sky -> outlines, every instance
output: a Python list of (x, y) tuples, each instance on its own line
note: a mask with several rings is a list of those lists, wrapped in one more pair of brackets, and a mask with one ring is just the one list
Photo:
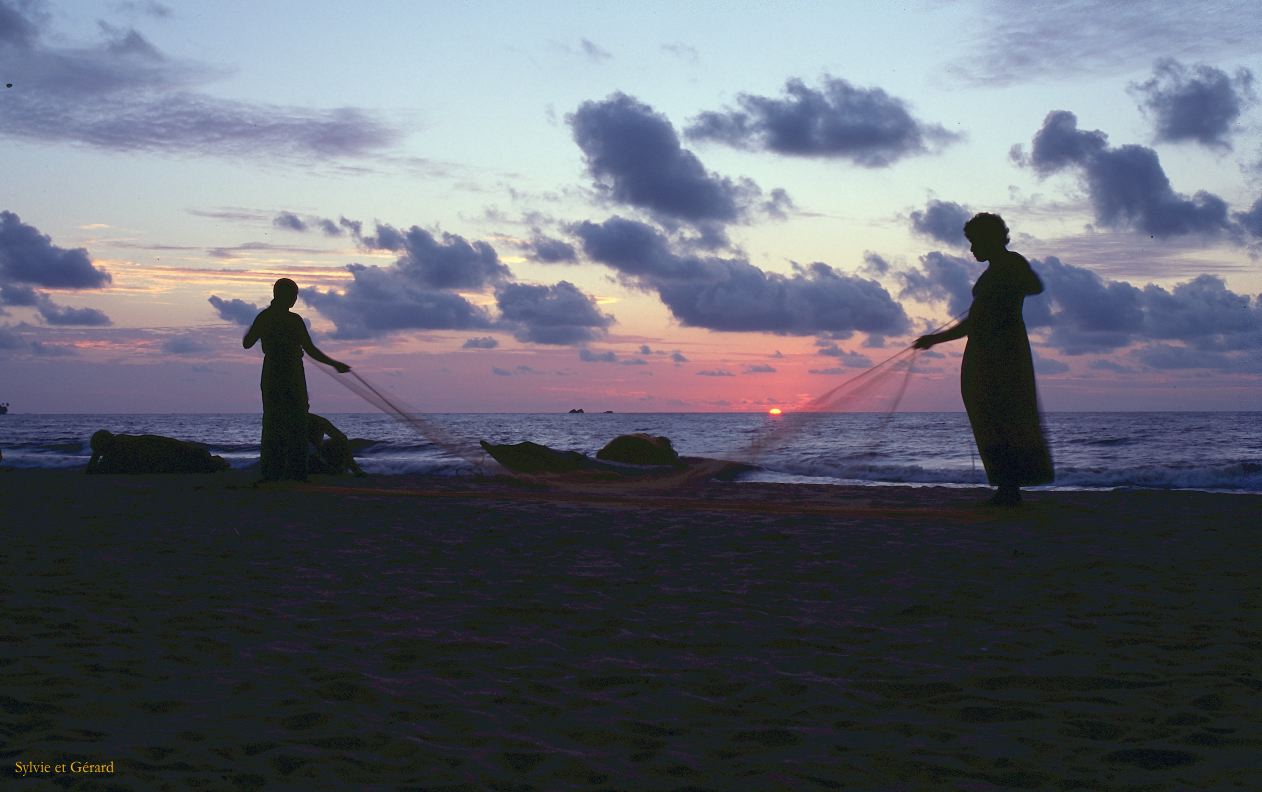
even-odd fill
[[(1045, 410), (1262, 410), (1262, 56), (1262, 14), (1249, 2), (580, 3), (296, 3), (0, 0), (0, 397), (16, 412), (259, 412), (260, 349), (242, 350), (240, 339), (282, 275), (300, 284), (298, 306), (318, 346), (406, 404), (424, 412), (759, 411), (800, 408), (968, 310), (971, 284), (985, 267), (972, 259), (960, 228), (975, 211), (999, 212), (1047, 289), (1024, 309)], [(960, 340), (919, 355), (901, 410), (959, 410)], [(367, 411), (370, 407), (307, 361), (313, 411)], [(879, 399), (846, 408), (888, 409)]]

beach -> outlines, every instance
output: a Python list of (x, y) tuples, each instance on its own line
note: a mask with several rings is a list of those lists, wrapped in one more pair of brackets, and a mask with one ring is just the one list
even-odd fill
[(591, 481), (582, 484), (497, 477), (370, 476), (253, 487), (247, 470), (200, 476), (87, 476), (72, 471), (0, 470), (7, 572), (3, 579), (4, 649), (0, 680), (6, 771), (32, 788), (255, 789), (1256, 789), (1262, 712), (1262, 579), (1256, 573), (1262, 496), (1175, 491), (1034, 492), (1020, 509), (986, 508), (982, 488)]

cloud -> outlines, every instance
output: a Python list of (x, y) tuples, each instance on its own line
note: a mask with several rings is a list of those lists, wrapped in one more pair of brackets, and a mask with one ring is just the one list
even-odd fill
[(564, 241), (547, 237), (536, 231), (530, 240), (522, 245), (522, 249), (531, 260), (541, 263), (578, 263), (577, 253), (572, 245)]
[(619, 360), (620, 365), (635, 366), (647, 365), (647, 361), (641, 358), (630, 358), (626, 359)]
[(56, 305), (51, 299), (44, 295), (39, 295), (36, 306), (41, 317), (50, 325), (65, 326), (108, 326), (113, 323), (106, 314), (99, 310), (91, 308), (73, 308)]
[(304, 232), (308, 230), (307, 224), (300, 218), (296, 215), (287, 211), (283, 211), (273, 219), (273, 225), (278, 228), (291, 230), (300, 232)]
[(303, 300), (337, 325), (334, 337), (343, 339), (376, 337), (398, 331), (424, 329), (489, 329), (494, 324), (485, 309), (475, 306), (459, 294), (432, 288), (425, 281), (425, 273), (398, 265), (387, 267), (369, 266), (356, 263), (346, 266), (354, 278), (341, 293), (332, 290), (304, 289), (301, 294)]
[(1211, 58), (1254, 57), (1262, 31), (1262, 20), (1249, 2), (1199, 2), (1193, 14), (1186, 5), (1158, 0), (1140, 0), (1103, 6), (1095, 0), (1064, 0), (1056, 3), (1023, 5), (1017, 14), (1009, 3), (993, 0), (975, 6), (978, 17), (967, 26), (974, 32), (973, 41), (966, 41), (967, 54), (947, 66), (947, 72), (967, 81), (989, 87), (1030, 80), (1072, 81), (1134, 71), (1152, 61), (1153, 53), (1178, 52), (1187, 57)]
[(384, 224), (376, 224), (376, 237), (363, 237), (359, 232), (358, 225), (345, 220), (344, 225), (351, 226), (358, 242), (367, 248), (403, 252), (403, 256), (396, 261), (395, 266), (406, 278), (417, 285), (432, 289), (480, 289), (510, 277), (512, 273), (498, 258), (497, 253), (491, 245), (482, 241), (469, 242), (459, 235), (443, 232), (440, 240), (428, 231), (415, 225), (403, 232)]
[(494, 375), (499, 376), (507, 377), (512, 376), (512, 372), (502, 368), (493, 366), (491, 370)]
[(1144, 83), (1132, 83), (1130, 89), (1154, 123), (1157, 142), (1194, 141), (1210, 147), (1226, 150), (1232, 148), (1228, 139), (1244, 107), (1256, 99), (1253, 89), (1253, 75), (1247, 68), (1238, 69), (1234, 77), (1216, 68), (1202, 64), (1186, 67), (1173, 58), (1163, 58), (1156, 63), (1153, 77)]
[(1247, 212), (1241, 212), (1235, 213), (1234, 217), (1239, 224), (1249, 233), (1255, 237), (1262, 238), (1262, 198), (1259, 198)]
[(1130, 144), (1114, 148), (1108, 146), (1106, 134), (1097, 130), (1088, 132), (1078, 130), (1076, 115), (1067, 111), (1054, 111), (1048, 114), (1041, 129), (1036, 133), (1028, 159), (1015, 152), (1015, 158), (1045, 176), (1069, 168), (1077, 168), (1083, 175), (1096, 222), (1106, 227), (1132, 229), (1161, 238), (1194, 233), (1211, 234), (1222, 232), (1230, 227), (1226, 203), (1216, 195), (1202, 191), (1189, 199), (1173, 190), (1155, 151), (1147, 147)]
[(693, 46), (679, 42), (673, 42), (661, 45), (662, 50), (678, 58), (694, 65), (699, 62), (700, 55), (698, 50)]
[(741, 258), (700, 257), (673, 253), (666, 239), (649, 225), (615, 216), (598, 225), (587, 221), (572, 228), (588, 257), (616, 269), (639, 287), (656, 292), (675, 318), (685, 325), (724, 331), (758, 331), (797, 335), (829, 332), (846, 334), (855, 331), (899, 334), (910, 326), (901, 306), (875, 281), (845, 274), (821, 262), (798, 268), (788, 276), (763, 271)]
[(831, 341), (823, 340), (817, 342), (818, 349), (816, 354), (837, 358), (841, 365), (847, 368), (867, 368), (873, 365), (871, 359), (859, 353), (843, 350)]
[(210, 350), (209, 346), (193, 336), (186, 335), (169, 338), (162, 345), (162, 350), (168, 354), (181, 355), (192, 355), (205, 353)]
[(19, 283), (52, 288), (91, 289), (104, 287), (112, 281), (108, 271), (93, 266), (87, 251), (83, 248), (65, 249), (54, 245), (48, 235), (41, 234), (36, 228), (22, 222), (18, 215), (8, 211), (0, 211), (0, 283)]
[[(28, 345), (24, 337), (10, 325), (0, 325), (0, 350), (26, 349)], [(3, 18), (0, 16), (0, 25), (3, 25)]]
[(1108, 359), (1100, 358), (1091, 361), (1088, 365), (1090, 369), (1106, 371), (1117, 373), (1129, 373), (1133, 371), (1130, 367), (1124, 366)]
[(778, 370), (771, 366), (766, 364), (754, 364), (746, 367), (743, 373), (748, 374), (753, 374), (774, 373)]
[(723, 369), (718, 369), (716, 370), (704, 370), (696, 372), (697, 376), (716, 377), (734, 377), (735, 375), (728, 371)]
[(967, 311), (972, 301), (972, 285), (984, 268), (975, 261), (934, 251), (920, 257), (918, 269), (899, 272), (897, 277), (904, 283), (899, 295), (900, 299), (911, 298), (927, 302), (946, 300), (951, 316), (959, 316)]
[(552, 286), (511, 283), (505, 284), (496, 290), (496, 300), (500, 311), (502, 324), (511, 329), (517, 339), (525, 342), (560, 345), (583, 343), (604, 337), (607, 327), (615, 321), (612, 316), (600, 312), (594, 300), (566, 280)]
[(1034, 370), (1041, 375), (1054, 375), (1066, 373), (1070, 371), (1071, 367), (1063, 362), (1052, 358), (1044, 357), (1034, 352), (1033, 357)]
[(50, 237), (32, 226), (22, 222), (17, 214), (0, 210), (0, 304), (18, 307), (34, 307), (49, 325), (105, 326), (112, 323), (107, 315), (97, 309), (60, 307), (45, 293), (37, 291), (36, 287), (67, 289), (102, 289), (112, 281), (108, 272), (93, 265), (87, 251), (83, 248), (67, 249), (54, 245)]
[(617, 92), (604, 101), (585, 101), (568, 119), (575, 141), (583, 152), (589, 173), (603, 194), (615, 201), (643, 209), (660, 218), (695, 224), (709, 222), (727, 223), (740, 220), (762, 191), (749, 179), (738, 182), (708, 172), (694, 153), (682, 148), (677, 134), (667, 118), (634, 98)]
[(679, 364), (689, 362), (687, 358), (680, 351), (676, 351), (671, 354), (671, 358), (674, 363)]
[(1180, 342), (1202, 352), (1250, 350), (1262, 344), (1262, 299), (1232, 292), (1221, 278), (1206, 274), (1168, 288), (1152, 284), (1139, 288), (1127, 282), (1104, 279), (1089, 270), (1069, 265), (1052, 256), (1031, 262), (1046, 284), (1046, 321), (1031, 322), (1027, 310), (1027, 324), (1034, 326), (1045, 324), (1051, 326), (1045, 343), (1068, 355), (1106, 352), (1150, 340)]
[(498, 341), (494, 338), (487, 335), (482, 337), (476, 337), (467, 339), (461, 347), (465, 349), (493, 349), (498, 347)]
[(607, 60), (612, 59), (612, 54), (590, 40), (584, 38), (580, 40), (580, 45), (584, 54), (594, 62), (601, 62)]
[(261, 310), (257, 305), (238, 299), (225, 300), (213, 294), (208, 301), (216, 310), (220, 317), (226, 320), (242, 326), (249, 326)]
[(200, 91), (200, 85), (218, 74), (207, 66), (169, 58), (134, 29), (100, 24), (101, 41), (88, 46), (55, 46), (44, 42), (41, 28), (49, 18), (25, 12), (31, 6), (0, 1), (0, 73), (12, 76), (13, 88), (5, 91), (5, 112), (0, 115), (0, 135), (46, 142), (71, 142), (110, 150), (185, 153), (252, 158), (320, 160), (364, 155), (382, 150), (398, 138), (398, 132), (366, 111), (354, 108), (315, 109), (258, 104), (225, 99)]
[(76, 356), (79, 351), (73, 346), (57, 344), (46, 344), (40, 341), (32, 341), (30, 344), (30, 350), (34, 355), (42, 357), (57, 357)]
[(616, 353), (612, 351), (596, 352), (586, 348), (579, 349), (579, 359), (584, 362), (614, 363), (618, 361)]
[(847, 159), (864, 167), (886, 167), (905, 157), (935, 150), (960, 138), (939, 125), (920, 122), (911, 115), (904, 101), (888, 94), (880, 88), (860, 88), (844, 80), (825, 76), (821, 89), (809, 88), (802, 80), (794, 78), (787, 81), (783, 98), (775, 98), (741, 94), (736, 101), (741, 108), (700, 114), (685, 131), (689, 139), (713, 141), (744, 149), (771, 151), (782, 155)]
[(925, 209), (914, 211), (909, 215), (913, 231), (942, 243), (958, 247), (969, 245), (963, 231), (963, 226), (974, 215), (971, 211), (959, 203), (941, 201), (933, 199), (928, 202)]

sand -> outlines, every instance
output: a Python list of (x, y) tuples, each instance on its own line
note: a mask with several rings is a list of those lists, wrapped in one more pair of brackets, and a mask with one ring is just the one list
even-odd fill
[[(981, 507), (984, 490), (707, 484), (681, 489), (603, 483), (567, 488), (506, 480), (375, 477), (250, 488), (245, 474), (90, 477), (68, 472), (0, 472), (4, 549), (0, 721), (6, 773), (23, 761), (65, 768), (31, 775), (14, 788), (226, 789), (1256, 789), (1262, 752), (1262, 576), (1258, 576), (1260, 496), (1160, 492), (1034, 493), (1020, 511)], [(69, 772), (72, 760), (112, 766), (113, 773)]]

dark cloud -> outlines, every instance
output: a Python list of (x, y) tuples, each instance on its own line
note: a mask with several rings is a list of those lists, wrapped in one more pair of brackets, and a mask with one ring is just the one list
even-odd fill
[(674, 363), (679, 364), (688, 362), (688, 360), (680, 351), (676, 351), (671, 354), (671, 358)]
[(783, 188), (775, 188), (771, 190), (769, 199), (764, 202), (761, 207), (763, 212), (771, 219), (780, 220), (787, 219), (789, 215), (797, 209), (796, 204)]
[(641, 358), (627, 358), (619, 361), (620, 365), (635, 366), (647, 365), (647, 361)]
[(99, 310), (91, 308), (73, 308), (56, 305), (50, 298), (41, 294), (37, 300), (36, 307), (41, 317), (50, 325), (65, 326), (108, 326), (113, 323), (106, 314)]
[(1143, 365), (1157, 370), (1182, 370), (1203, 369), (1233, 371), (1251, 370), (1257, 366), (1250, 366), (1249, 361), (1238, 356), (1200, 350), (1183, 346), (1158, 343), (1136, 350), (1133, 357)]
[(928, 202), (925, 209), (913, 211), (910, 216), (913, 231), (945, 244), (955, 246), (967, 246), (968, 242), (963, 232), (963, 226), (974, 215), (970, 210), (960, 204), (933, 199)]
[(723, 369), (718, 369), (716, 370), (705, 370), (696, 372), (697, 376), (716, 377), (732, 377), (736, 376), (732, 373)]
[(639, 349), (640, 354), (645, 355), (650, 355), (654, 354), (650, 346), (646, 344), (642, 344)]
[(1262, 198), (1259, 198), (1247, 212), (1239, 212), (1234, 215), (1236, 221), (1252, 236), (1262, 238)]
[(316, 223), (325, 235), (331, 237), (341, 236), (344, 232), (342, 227), (337, 223), (330, 219), (324, 218), (319, 218)]
[(871, 359), (859, 353), (844, 350), (831, 341), (823, 340), (817, 342), (818, 354), (838, 359), (842, 366), (848, 368), (869, 368), (872, 364)]
[(0, 2), (0, 46), (8, 46), (24, 50), (33, 46), (38, 38), (39, 32), (35, 22), (8, 3)]
[(347, 266), (354, 279), (342, 292), (303, 289), (302, 299), (336, 324), (336, 338), (371, 338), (397, 331), (424, 329), (490, 329), (492, 321), (485, 309), (477, 307), (456, 293), (434, 289), (425, 283), (415, 270), (396, 265), (389, 267), (366, 266), (356, 263)]
[(1054, 111), (1045, 118), (1043, 126), (1035, 136), (1029, 158), (1019, 158), (1043, 176), (1071, 167), (1078, 168), (1084, 177), (1096, 223), (1111, 228), (1130, 228), (1159, 238), (1195, 233), (1211, 234), (1229, 230), (1227, 204), (1218, 196), (1202, 191), (1189, 199), (1173, 190), (1154, 150), (1138, 145), (1108, 146), (1106, 134), (1099, 131), (1084, 132), (1077, 129), (1077, 117), (1068, 111)]
[(910, 324), (900, 305), (875, 281), (844, 274), (821, 262), (797, 268), (791, 276), (768, 273), (742, 259), (675, 255), (664, 236), (645, 224), (614, 216), (600, 225), (585, 221), (573, 229), (588, 257), (617, 270), (641, 288), (655, 291), (673, 315), (685, 325), (724, 331), (759, 331), (798, 335), (826, 332), (847, 333), (857, 331), (897, 334), (905, 331)]
[(899, 295), (900, 299), (911, 298), (927, 302), (946, 300), (951, 316), (958, 316), (967, 311), (972, 301), (972, 285), (984, 268), (976, 261), (933, 251), (921, 257), (918, 269), (899, 272), (898, 276), (904, 285)]
[(754, 364), (746, 367), (743, 373), (748, 374), (753, 374), (774, 373), (778, 370), (771, 366), (766, 364)]
[(608, 326), (614, 321), (612, 316), (600, 312), (594, 300), (566, 280), (551, 286), (511, 283), (502, 285), (495, 293), (503, 324), (511, 329), (518, 340), (534, 343), (561, 345), (584, 343), (603, 337)]
[(1253, 75), (1248, 69), (1240, 68), (1233, 77), (1219, 69), (1203, 64), (1187, 67), (1170, 57), (1158, 61), (1154, 68), (1154, 76), (1146, 82), (1132, 84), (1130, 88), (1154, 123), (1157, 142), (1191, 141), (1221, 149), (1231, 149), (1229, 138), (1243, 108), (1256, 99), (1253, 89)]
[(111, 276), (105, 270), (94, 267), (87, 251), (81, 248), (65, 249), (53, 244), (51, 238), (32, 226), (24, 223), (12, 212), (0, 211), (0, 305), (19, 307), (34, 307), (49, 325), (105, 326), (112, 323), (107, 315), (97, 309), (60, 307), (45, 293), (38, 291), (36, 287), (68, 289), (98, 289), (111, 283)]
[(1066, 373), (1072, 370), (1070, 366), (1061, 361), (1051, 358), (1044, 357), (1034, 352), (1033, 357), (1033, 363), (1036, 372), (1041, 375), (1053, 375)]
[(258, 306), (239, 299), (225, 300), (213, 294), (208, 301), (216, 310), (220, 317), (226, 320), (242, 326), (249, 326), (261, 310)]
[(613, 351), (595, 352), (586, 348), (579, 349), (579, 357), (581, 361), (586, 362), (613, 363), (617, 362), (617, 356)]
[(498, 367), (492, 367), (491, 370), (494, 375), (499, 376), (507, 377), (512, 376), (512, 372), (502, 368)]
[(430, 289), (480, 289), (509, 277), (513, 274), (498, 258), (497, 253), (491, 245), (482, 241), (469, 242), (459, 235), (443, 232), (440, 240), (429, 232), (415, 225), (402, 232), (388, 225), (377, 224), (375, 237), (365, 237), (358, 233), (357, 225), (343, 219), (343, 224), (351, 227), (359, 242), (367, 248), (403, 252), (403, 256), (396, 261), (395, 266), (408, 280)]
[(1090, 369), (1106, 371), (1117, 373), (1129, 373), (1133, 371), (1130, 367), (1124, 366), (1108, 359), (1101, 358), (1090, 361), (1088, 365)]
[(614, 200), (649, 211), (660, 218), (691, 223), (733, 222), (742, 218), (762, 191), (749, 179), (738, 182), (708, 172), (694, 153), (682, 148), (677, 134), (669, 121), (650, 107), (625, 94), (615, 93), (605, 100), (584, 102), (568, 119), (574, 139), (584, 154), (588, 170), (602, 192)]
[(87, 251), (83, 248), (65, 249), (54, 245), (48, 235), (41, 234), (35, 227), (23, 223), (15, 213), (0, 210), (0, 282), (25, 284), (53, 288), (91, 289), (104, 287), (112, 281), (109, 273), (93, 266)]
[(1251, 0), (1209, 0), (1197, 3), (1193, 13), (1187, 5), (1156, 0), (1140, 0), (1103, 6), (1096, 0), (1064, 0), (1054, 3), (1022, 5), (1018, 14), (1009, 3), (993, 0), (976, 6), (978, 18), (967, 26), (973, 33), (972, 40), (965, 40), (966, 55), (948, 66), (947, 72), (972, 83), (993, 87), (1028, 80), (1073, 81), (1135, 71), (1152, 62), (1153, 53), (1178, 52), (1185, 57), (1222, 59), (1236, 55), (1254, 57), (1262, 34), (1262, 19)]
[(688, 137), (695, 140), (710, 140), (745, 149), (765, 149), (782, 155), (843, 158), (867, 167), (886, 167), (907, 156), (925, 153), (959, 138), (939, 125), (920, 122), (909, 113), (905, 102), (878, 88), (859, 88), (842, 79), (825, 77), (821, 89), (810, 88), (800, 79), (788, 79), (783, 98), (775, 98), (741, 94), (737, 99), (740, 109), (701, 113), (686, 130)]
[(578, 263), (577, 253), (573, 246), (564, 241), (547, 237), (536, 231), (531, 239), (522, 245), (524, 251), (531, 260), (541, 263)]
[(487, 335), (482, 337), (476, 337), (467, 339), (461, 347), (465, 349), (492, 349), (498, 347), (498, 341), (494, 338)]
[(354, 108), (314, 109), (265, 105), (234, 101), (199, 92), (199, 84), (216, 75), (208, 67), (167, 58), (137, 31), (101, 24), (102, 41), (87, 47), (54, 46), (44, 43), (39, 34), (46, 19), (24, 12), (30, 6), (0, 1), (0, 72), (11, 76), (15, 87), (4, 92), (5, 110), (0, 116), (0, 134), (48, 143), (62, 141), (115, 150), (190, 153), (238, 157), (322, 159), (369, 154), (383, 149), (399, 137), (397, 131), (363, 110)]
[(864, 263), (860, 270), (867, 274), (879, 277), (888, 274), (891, 268), (888, 261), (878, 254), (867, 250), (864, 254)]
[(308, 225), (300, 218), (296, 215), (287, 211), (283, 211), (272, 220), (274, 227), (301, 232), (308, 231)]
[(26, 349), (28, 345), (24, 337), (10, 325), (0, 325), (0, 350)]

